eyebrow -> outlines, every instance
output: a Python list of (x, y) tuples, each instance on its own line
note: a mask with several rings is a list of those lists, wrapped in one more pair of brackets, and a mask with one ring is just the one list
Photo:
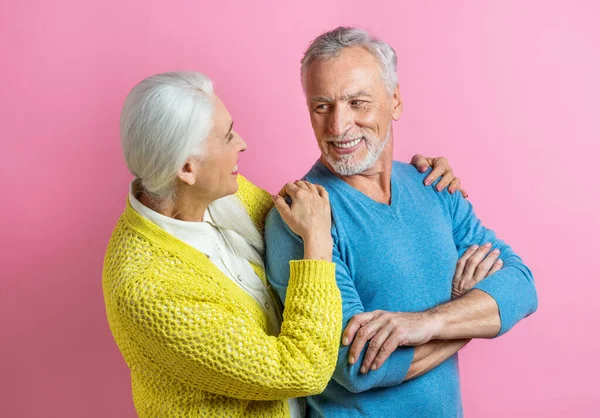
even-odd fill
[(232, 130), (233, 126), (233, 121), (232, 121), (229, 129), (224, 137), (225, 138), (227, 138), (230, 134)]
[[(359, 97), (363, 97), (372, 98), (372, 95), (367, 92), (363, 90), (359, 91), (354, 93), (347, 94), (340, 97), (341, 102), (342, 101), (347, 101), (355, 99)], [(311, 102), (320, 102), (331, 103), (335, 101), (331, 98), (326, 96), (318, 96), (311, 98)]]

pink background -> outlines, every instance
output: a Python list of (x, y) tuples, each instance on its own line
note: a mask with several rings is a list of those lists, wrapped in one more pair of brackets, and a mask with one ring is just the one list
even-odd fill
[(113, 227), (125, 204), (129, 175), (123, 163), (118, 138), (118, 118), (124, 97), (133, 84), (152, 73), (180, 69), (198, 70), (210, 74), (250, 148), (239, 162), (243, 174), (273, 192), (285, 181), (299, 178), (318, 156), (299, 82), (299, 58), (310, 40), (323, 31), (345, 23), (366, 26), (396, 47), (405, 112), (395, 126), (396, 159), (407, 161), (414, 152), (447, 156), (465, 185), (480, 217), (516, 248), (535, 273), (540, 302), (539, 312), (496, 341), (474, 341), (461, 354), (461, 374), (466, 417), (599, 417), (598, 357), (597, 295), (600, 291), (597, 240), (600, 231), (598, 173), (600, 150), (600, 57), (600, 7), (596, 1), (351, 1), (253, 2), (233, 1), (20, 1), (3, 1), (0, 7), (0, 107), (2, 150), (0, 160), (1, 194), (0, 309), (0, 417), (134, 417), (127, 369), (110, 334), (105, 317), (101, 287), (103, 253)]

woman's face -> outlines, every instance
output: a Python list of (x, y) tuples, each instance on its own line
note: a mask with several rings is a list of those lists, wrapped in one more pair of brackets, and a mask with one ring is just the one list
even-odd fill
[(195, 187), (200, 197), (211, 201), (234, 193), (238, 190), (237, 180), (239, 153), (245, 150), (247, 146), (244, 140), (233, 130), (233, 120), (227, 109), (219, 97), (215, 93), (214, 103), (213, 129), (203, 145), (203, 150), (200, 156), (193, 160), (194, 169)]

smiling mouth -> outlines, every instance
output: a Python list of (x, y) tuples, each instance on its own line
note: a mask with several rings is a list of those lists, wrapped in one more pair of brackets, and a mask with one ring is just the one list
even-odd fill
[(332, 142), (332, 145), (337, 148), (342, 149), (348, 149), (352, 148), (356, 146), (362, 141), (363, 137), (359, 137), (357, 138), (349, 141), (341, 142)]

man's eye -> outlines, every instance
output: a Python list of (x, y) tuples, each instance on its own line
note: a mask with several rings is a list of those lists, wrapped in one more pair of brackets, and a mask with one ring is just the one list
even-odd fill
[(364, 102), (363, 100), (353, 100), (350, 102), (351, 106), (356, 107), (360, 106), (365, 103)]
[(228, 137), (228, 142), (232, 140), (233, 140), (234, 136), (233, 132), (232, 134), (231, 132)]
[(315, 111), (318, 113), (324, 113), (328, 111), (330, 107), (329, 105), (325, 104), (320, 104), (315, 107)]

